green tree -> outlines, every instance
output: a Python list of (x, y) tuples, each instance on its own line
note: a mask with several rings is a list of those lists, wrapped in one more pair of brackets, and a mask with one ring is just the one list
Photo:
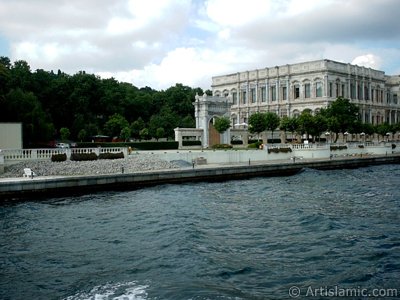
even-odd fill
[(104, 126), (104, 130), (108, 135), (113, 137), (116, 136), (120, 136), (120, 134), (123, 128), (128, 127), (129, 127), (129, 123), (128, 122), (122, 115), (118, 114), (113, 114), (115, 115), (110, 116), (108, 121), (106, 122)]
[(23, 125), (23, 138), (24, 146), (28, 147), (38, 142), (45, 142), (54, 136), (54, 126), (49, 117), (43, 109), (41, 104), (32, 92), (25, 92), (20, 89), (12, 89), (5, 97), (4, 106), (0, 109), (4, 111), (3, 121), (8, 122), (21, 122)]
[(146, 140), (150, 139), (150, 137), (149, 130), (147, 128), (143, 128), (140, 132), (140, 138)]
[(327, 130), (328, 127), (327, 120), (322, 114), (318, 113), (313, 117), (313, 121), (314, 125), (311, 129), (309, 133), (313, 135), (314, 142), (315, 140), (315, 138), (318, 137), (318, 141), (320, 141), (320, 137), (323, 132)]
[(274, 140), (274, 134), (273, 136), (274, 131), (278, 128), (280, 123), (280, 119), (279, 116), (272, 112), (267, 112), (265, 115), (266, 129), (271, 131), (272, 139), (272, 144)]
[(220, 117), (218, 117), (214, 119), (214, 128), (221, 134), (222, 134), (231, 127), (230, 120), (228, 117), (224, 116)]
[(144, 120), (140, 117), (132, 123), (130, 129), (131, 127), (131, 135), (136, 139), (140, 139), (140, 132), (144, 127), (145, 129), (145, 124)]
[(67, 141), (69, 139), (70, 135), (70, 130), (68, 128), (64, 127), (60, 129), (60, 134), (62, 142), (63, 141)]
[(349, 131), (353, 128), (355, 123), (358, 122), (359, 114), (359, 108), (355, 104), (351, 103), (349, 99), (346, 99), (342, 97), (338, 97), (335, 101), (330, 104), (327, 109), (326, 109), (321, 113), (328, 119), (328, 125), (330, 130), (336, 133), (336, 137), (335, 142), (337, 141), (339, 132), (343, 133)]
[(184, 128), (195, 128), (196, 125), (195, 122), (194, 118), (190, 115), (188, 115), (183, 118), (182, 119), (180, 123), (179, 127)]
[(160, 127), (158, 128), (157, 128), (155, 137), (158, 142), (159, 137), (160, 138), (163, 138), (165, 136), (165, 132), (164, 128)]
[(120, 137), (126, 142), (131, 136), (131, 130), (129, 126), (127, 126), (122, 129), (120, 133)]
[(250, 116), (248, 122), (249, 127), (249, 132), (252, 134), (256, 133), (258, 136), (258, 140), (259, 138), (259, 134), (267, 129), (267, 125), (266, 114), (264, 113), (256, 112)]
[(78, 134), (78, 140), (81, 142), (86, 140), (88, 136), (87, 131), (85, 129), (81, 129)]
[(376, 126), (375, 126), (374, 130), (378, 135), (378, 143), (379, 141), (379, 137), (382, 137), (384, 140), (384, 136), (391, 131), (391, 126), (387, 123), (383, 123)]

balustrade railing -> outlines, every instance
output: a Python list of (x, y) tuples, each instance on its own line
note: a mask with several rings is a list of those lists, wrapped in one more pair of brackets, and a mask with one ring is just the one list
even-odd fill
[(16, 161), (39, 160), (50, 160), (53, 155), (66, 153), (69, 159), (72, 153), (90, 153), (94, 152), (98, 155), (102, 153), (118, 153), (123, 152), (126, 157), (127, 153), (127, 149), (123, 147), (119, 147), (101, 148), (68, 148), (62, 149), (58, 148), (50, 149), (7, 149), (1, 150), (1, 154), (4, 159), (4, 163)]

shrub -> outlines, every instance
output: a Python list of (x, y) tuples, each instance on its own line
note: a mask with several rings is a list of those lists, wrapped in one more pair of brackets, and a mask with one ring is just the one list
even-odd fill
[(182, 143), (183, 146), (201, 146), (201, 141), (197, 140), (183, 140)]
[(99, 154), (98, 159), (119, 159), (124, 158), (124, 156), (123, 152), (118, 152), (120, 153), (103, 153)]
[(74, 161), (88, 161), (97, 160), (98, 158), (98, 156), (93, 152), (89, 153), (72, 153), (71, 156), (71, 160)]
[(212, 148), (213, 149), (229, 149), (233, 148), (233, 146), (228, 144), (215, 144), (217, 145), (213, 145)]
[(133, 148), (137, 150), (166, 150), (170, 149), (171, 150), (178, 149), (178, 142), (174, 141), (160, 141), (158, 142), (152, 141), (148, 142), (118, 142), (110, 143), (112, 142), (107, 143), (103, 142), (87, 143), (78, 143), (78, 147), (81, 148), (86, 148), (107, 147), (129, 147)]
[(331, 145), (330, 148), (331, 151), (342, 150), (348, 149), (347, 148), (347, 146), (343, 145), (339, 146)]
[(248, 148), (255, 149), (259, 149), (260, 145), (262, 145), (262, 141), (257, 141), (248, 145)]
[(60, 162), (65, 161), (67, 160), (67, 156), (66, 153), (62, 153), (64, 154), (55, 154), (51, 156), (51, 161), (54, 162)]
[(233, 145), (242, 145), (243, 143), (243, 141), (241, 140), (232, 140), (231, 143)]
[(268, 152), (269, 154), (272, 153), (280, 153), (280, 152), (284, 153), (288, 153), (292, 152), (292, 149), (288, 147), (284, 147), (280, 148), (268, 148)]

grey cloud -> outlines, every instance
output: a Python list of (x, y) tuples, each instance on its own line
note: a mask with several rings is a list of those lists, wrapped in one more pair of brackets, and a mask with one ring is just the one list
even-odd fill
[[(111, 1), (107, 0), (90, 0), (80, 1), (62, 0), (58, 1), (50, 0), (25, 1), (16, 0), (0, 3), (0, 31), (3, 35), (8, 37), (13, 45), (23, 42), (32, 42), (40, 47), (49, 43), (54, 43), (64, 50), (52, 61), (47, 61), (45, 56), (36, 61), (32, 58), (17, 58), (29, 60), (32, 65), (38, 65), (42, 68), (55, 69), (59, 68), (69, 72), (80, 70), (107, 71), (123, 71), (142, 68), (149, 63), (162, 59), (163, 55), (178, 43), (182, 29), (189, 21), (188, 6), (177, 4), (165, 9), (160, 17), (139, 28), (132, 28), (120, 34), (112, 34), (106, 30), (109, 22), (113, 17), (131, 18), (126, 0)], [(85, 43), (97, 51), (80, 51), (81, 43)], [(134, 46), (137, 41), (141, 41), (141, 47)]]
[(400, 24), (398, 21), (398, 12), (400, 9), (400, 2), (396, 0), (370, 1), (358, 1), (338, 1), (328, 6), (317, 9), (294, 17), (268, 20), (261, 21), (242, 28), (233, 33), (233, 37), (241, 41), (245, 41), (255, 45), (259, 44), (272, 45), (277, 42), (351, 42), (369, 40), (395, 40), (399, 38), (400, 34)]

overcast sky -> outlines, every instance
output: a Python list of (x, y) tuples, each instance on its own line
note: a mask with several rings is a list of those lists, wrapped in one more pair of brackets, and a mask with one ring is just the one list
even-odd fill
[(212, 76), (324, 58), (371, 67), (385, 71), (389, 75), (400, 74), (400, 0), (194, 0), (0, 0), (0, 56), (8, 56), (12, 62), (22, 59), (27, 61), (32, 69), (59, 70), (72, 74), (82, 70), (105, 77), (113, 77), (120, 81), (127, 81), (138, 87), (149, 86), (160, 91), (178, 83), (195, 87), (210, 88)]

